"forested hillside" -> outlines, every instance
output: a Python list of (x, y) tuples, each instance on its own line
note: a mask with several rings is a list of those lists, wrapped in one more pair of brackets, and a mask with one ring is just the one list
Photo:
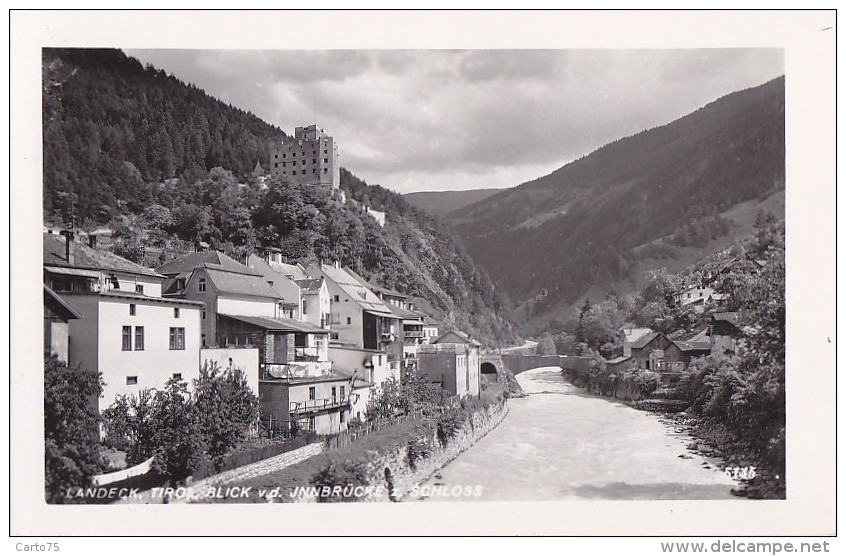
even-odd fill
[(467, 206), (483, 200), (502, 191), (501, 189), (477, 189), (473, 190), (449, 191), (426, 191), (403, 194), (404, 199), (411, 204), (437, 217), (444, 217)]
[[(271, 142), (286, 137), (283, 132), (252, 115), (214, 99), (202, 91), (113, 50), (43, 50), (44, 171), (44, 219), (48, 222), (91, 229), (108, 224), (114, 231), (114, 251), (149, 267), (204, 244), (242, 259), (246, 253), (279, 250), (289, 262), (338, 261), (391, 288), (419, 298), (435, 317), (459, 327), (492, 345), (513, 340), (505, 300), (496, 293), (485, 272), (476, 267), (453, 236), (428, 215), (406, 203), (398, 194), (370, 185), (342, 169), (340, 187), (348, 193), (345, 204), (340, 193), (327, 187), (291, 185), (277, 176), (259, 180), (251, 175), (257, 161), (268, 161)], [(383, 228), (365, 211), (364, 204), (388, 213), (387, 225)]]
[(539, 314), (577, 299), (593, 285), (628, 279), (638, 264), (633, 248), (667, 236), (678, 246), (697, 246), (726, 232), (727, 224), (718, 215), (738, 203), (764, 197), (784, 187), (784, 78), (779, 78), (763, 85), (726, 96), (670, 124), (618, 140), (543, 177), (495, 195), (448, 216), (447, 221), (455, 227), (471, 255), (517, 303), (541, 294), (543, 301), (534, 306)]

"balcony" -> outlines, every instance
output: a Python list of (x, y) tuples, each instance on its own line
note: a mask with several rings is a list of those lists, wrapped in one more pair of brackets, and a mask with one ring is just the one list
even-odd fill
[(314, 362), (306, 361), (297, 361), (285, 364), (269, 363), (262, 364), (262, 370), (260, 374), (261, 380), (272, 380), (276, 379), (285, 380), (291, 380), (311, 378), (323, 376), (331, 373), (332, 369), (332, 361), (318, 361)]
[(404, 337), (407, 338), (423, 338), (424, 336), (422, 330), (408, 330), (404, 332)]
[(294, 356), (294, 361), (299, 362), (316, 362), (320, 361), (319, 354), (319, 348), (315, 347), (295, 347)]
[(349, 406), (352, 400), (350, 395), (342, 398), (339, 396), (328, 398), (298, 401), (293, 401), (289, 403), (289, 411), (292, 413), (311, 413), (335, 409), (342, 407)]

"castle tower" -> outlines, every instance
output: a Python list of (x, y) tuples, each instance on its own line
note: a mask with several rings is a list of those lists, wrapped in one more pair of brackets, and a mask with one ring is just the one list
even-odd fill
[(332, 137), (326, 134), (324, 130), (315, 124), (305, 127), (296, 127), (294, 138), (286, 141), (272, 151), (271, 170), (273, 174), (285, 176), (289, 181), (300, 184), (317, 184), (330, 185), (334, 188), (339, 188), (340, 174), (340, 162), (337, 144)]

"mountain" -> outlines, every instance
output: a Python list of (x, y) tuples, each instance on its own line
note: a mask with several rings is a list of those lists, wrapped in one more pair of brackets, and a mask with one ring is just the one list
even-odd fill
[(451, 191), (431, 191), (407, 193), (403, 196), (407, 202), (439, 218), (445, 217), (450, 213), (461, 209), (467, 206), (481, 201), (503, 190), (499, 189), (479, 189), (477, 190)]
[[(399, 194), (371, 185), (341, 168), (341, 191), (321, 186), (292, 184), (277, 176), (258, 178), (252, 175), (257, 160), (267, 164), (271, 144), (286, 137), (283, 131), (151, 66), (145, 67), (119, 50), (81, 49), (44, 49), (43, 54), (44, 218), (51, 223), (93, 229), (104, 224), (112, 228), (115, 252), (138, 263), (154, 267), (204, 244), (242, 260), (246, 254), (275, 249), (289, 262), (338, 261), (371, 280), (416, 298), (420, 306), (442, 322), (457, 326), (490, 346), (515, 342), (508, 320), (508, 299), (495, 290), (486, 273), (468, 256), (454, 234), (431, 216), (407, 203)], [(382, 227), (364, 208), (386, 211), (387, 221)]]
[(448, 215), (446, 221), (455, 228), (473, 259), (485, 268), (496, 284), (518, 303), (533, 300), (531, 313), (523, 318), (535, 317), (570, 306), (590, 289), (619, 282), (636, 281), (634, 274), (640, 271), (637, 247), (665, 237), (676, 244), (704, 249), (711, 240), (726, 236), (732, 225), (721, 215), (737, 204), (765, 198), (784, 188), (784, 77), (757, 87), (729, 94), (671, 123), (613, 142), (541, 178), (501, 192)]

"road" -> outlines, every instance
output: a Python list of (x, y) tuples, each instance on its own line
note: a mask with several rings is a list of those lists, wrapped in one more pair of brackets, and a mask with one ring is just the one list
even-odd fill
[[(685, 448), (692, 439), (662, 422), (658, 416), (634, 409), (622, 403), (588, 394), (565, 381), (558, 367), (546, 367), (521, 373), (517, 378), (528, 397), (509, 400), (510, 413), (499, 426), (423, 485), (416, 500), (565, 500), (582, 499), (637, 500), (742, 499), (731, 496), (730, 489), (740, 486), (724, 474), (717, 461), (690, 452)], [(478, 487), (481, 496), (469, 498), (439, 493), (458, 493), (460, 487)]]

